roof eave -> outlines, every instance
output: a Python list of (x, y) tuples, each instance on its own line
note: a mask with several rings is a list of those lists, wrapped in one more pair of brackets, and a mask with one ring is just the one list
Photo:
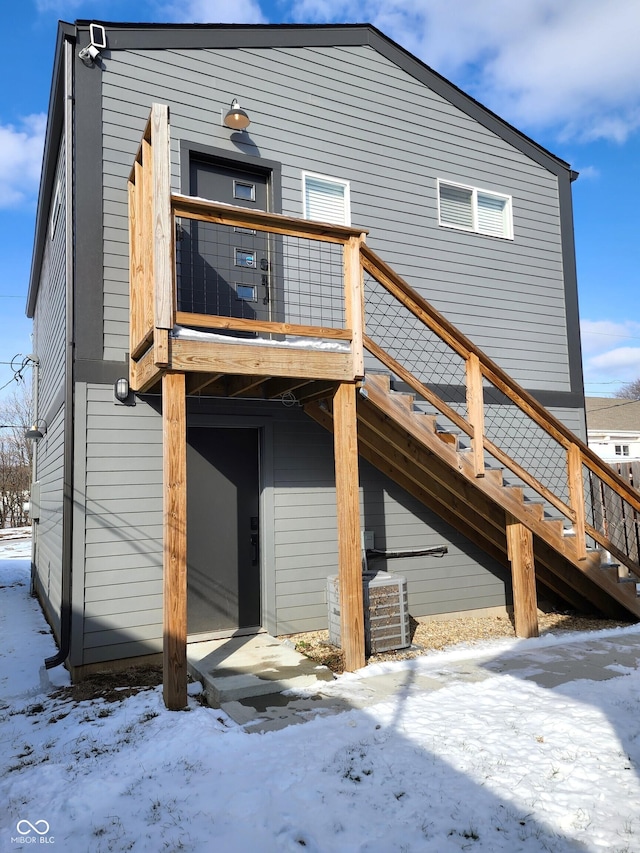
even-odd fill
[(47, 229), (47, 221), (54, 181), (60, 137), (64, 123), (64, 43), (68, 40), (75, 40), (76, 28), (72, 25), (60, 20), (58, 27), (48, 111), (37, 207), (32, 258), (26, 308), (27, 317), (32, 318), (34, 314)]

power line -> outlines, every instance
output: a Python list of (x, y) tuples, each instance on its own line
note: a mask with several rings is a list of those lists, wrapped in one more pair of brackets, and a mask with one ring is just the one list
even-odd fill
[(613, 338), (617, 338), (629, 340), (640, 340), (640, 337), (632, 335), (626, 335), (604, 332), (598, 332), (586, 329), (582, 330), (582, 336), (584, 337), (592, 335), (603, 336)]
[(14, 374), (14, 376), (7, 382), (4, 385), (0, 386), (0, 391), (4, 390), (6, 388), (14, 381), (19, 382), (23, 382), (24, 384), (24, 381), (23, 377), (19, 374)]

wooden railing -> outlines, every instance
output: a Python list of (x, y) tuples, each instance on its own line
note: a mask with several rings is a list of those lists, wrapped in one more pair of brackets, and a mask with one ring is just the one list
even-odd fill
[[(365, 273), (365, 307), (367, 311), (365, 348), (388, 369), (470, 438), (475, 476), (484, 476), (485, 453), (511, 471), (525, 485), (558, 510), (572, 524), (577, 555), (584, 558), (588, 535), (635, 574), (640, 576), (639, 545), (640, 494), (626, 482), (532, 396), (415, 291), (367, 246), (361, 245), (361, 265)], [(492, 394), (501, 422), (514, 416), (504, 412), (504, 402), (517, 413), (519, 422), (513, 432), (522, 435), (522, 429), (544, 436), (540, 449), (552, 457), (547, 465), (540, 463), (538, 476), (518, 458), (518, 447), (514, 453), (507, 433), (498, 444), (488, 434), (487, 421), (492, 418), (490, 400)], [(467, 392), (461, 404), (450, 405), (432, 388), (439, 363), (445, 365), (438, 375), (453, 382), (462, 381)], [(422, 351), (421, 368), (405, 366), (402, 353)], [(426, 330), (426, 341), (416, 339), (419, 326)], [(385, 296), (374, 296), (375, 288), (383, 288)], [(527, 435), (520, 444), (530, 446), (531, 438)], [(564, 466), (557, 465), (559, 457), (564, 459)]]
[[(362, 282), (358, 252), (367, 235), (360, 229), (305, 220), (223, 204), (170, 192), (170, 152), (167, 107), (154, 103), (129, 180), (130, 284), (130, 357), (134, 364), (153, 351), (153, 362), (156, 367), (170, 367), (169, 334), (176, 325), (270, 336), (290, 336), (344, 341), (350, 345), (353, 379), (364, 375)], [(278, 273), (280, 280), (289, 284), (293, 279), (290, 268), (295, 263), (305, 268), (310, 299), (316, 298), (321, 286), (323, 262), (319, 256), (314, 270), (310, 261), (315, 246), (337, 246), (341, 252), (339, 266), (340, 292), (331, 294), (332, 303), (339, 302), (340, 325), (323, 323), (322, 311), (316, 311), (312, 322), (291, 322), (285, 319), (290, 296), (283, 294), (274, 309), (275, 319), (258, 319), (185, 310), (179, 310), (176, 282), (176, 227), (185, 223), (205, 223), (229, 229), (249, 229), (267, 234), (272, 239), (298, 241), (296, 260), (281, 248), (277, 253), (290, 269)], [(300, 258), (300, 245), (305, 241), (307, 257)]]
[[(350, 345), (350, 381), (364, 376), (364, 349), (470, 438), (475, 476), (484, 476), (486, 455), (511, 471), (524, 486), (532, 490), (565, 517), (572, 526), (577, 555), (585, 557), (588, 536), (636, 574), (640, 574), (638, 522), (640, 515), (640, 495), (534, 398), (415, 291), (367, 246), (363, 230), (252, 210), (170, 193), (170, 154), (167, 107), (154, 104), (130, 177), (130, 349), (132, 365), (140, 362), (142, 375), (171, 367), (170, 334), (176, 324), (206, 329), (255, 333), (259, 336), (291, 336), (342, 341)], [(176, 223), (185, 221), (260, 231), (284, 240), (292, 239), (340, 248), (342, 323), (324, 322), (321, 308), (309, 322), (289, 322), (285, 316), (288, 294), (283, 293), (280, 318), (264, 320), (179, 310), (176, 287)], [(438, 386), (465, 388), (463, 399), (446, 402)], [(284, 287), (290, 285), (286, 261), (281, 272)], [(317, 285), (312, 271), (308, 284)]]
[[(362, 309), (363, 299), (359, 258), (360, 246), (367, 234), (359, 229), (304, 220), (173, 194), (171, 198), (171, 212), (174, 220), (208, 223), (229, 228), (251, 229), (273, 236), (304, 242), (308, 254), (301, 261), (300, 253), (305, 251), (297, 244), (296, 261), (305, 265), (309, 290), (319, 291), (323, 285), (314, 276), (320, 277), (321, 260), (316, 261), (319, 270), (315, 272), (309, 259), (313, 252), (313, 244), (332, 244), (341, 248), (340, 275), (340, 293), (333, 299), (340, 302), (340, 312), (343, 318), (342, 326), (324, 325), (322, 310), (316, 312), (317, 322), (311, 323), (290, 322), (286, 320), (258, 320), (181, 311), (176, 311), (175, 320), (178, 325), (249, 332), (265, 335), (278, 335), (335, 340), (350, 342), (355, 375), (363, 376), (363, 348)], [(291, 289), (295, 276), (281, 269), (274, 272), (272, 259), (271, 264), (271, 276), (282, 280), (283, 292), (274, 307), (275, 313), (286, 315), (291, 296), (286, 291)], [(292, 264), (287, 249), (280, 248), (278, 254), (283, 255), (282, 265)], [(173, 299), (175, 304), (175, 285)]]

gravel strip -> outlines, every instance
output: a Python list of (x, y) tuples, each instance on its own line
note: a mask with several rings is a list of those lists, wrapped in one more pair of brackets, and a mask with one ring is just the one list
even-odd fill
[[(428, 651), (443, 649), (462, 643), (471, 643), (505, 637), (514, 639), (515, 633), (512, 619), (506, 615), (486, 617), (467, 617), (455, 619), (419, 622), (411, 618), (411, 636), (412, 644), (410, 648), (371, 656), (367, 662), (403, 660), (414, 658)], [(343, 652), (329, 642), (327, 630), (291, 635), (283, 639), (289, 639), (301, 653), (339, 673), (344, 672)], [(631, 625), (632, 621), (618, 621), (600, 618), (558, 613), (538, 614), (540, 634), (600, 630)]]

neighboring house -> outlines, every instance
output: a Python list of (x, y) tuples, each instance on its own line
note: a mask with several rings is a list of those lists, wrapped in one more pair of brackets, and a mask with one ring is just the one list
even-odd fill
[(587, 423), (588, 445), (607, 462), (625, 462), (640, 460), (640, 400), (617, 398), (607, 398), (585, 397)]
[[(179, 708), (186, 642), (263, 630), (279, 635), (327, 627), (326, 577), (340, 570), (343, 639), (349, 669), (363, 663), (360, 528), (372, 532), (377, 550), (438, 549), (439, 554), (387, 560), (386, 568), (407, 577), (410, 612), (415, 618), (502, 611), (514, 603), (518, 634), (536, 633), (534, 555), (538, 584), (576, 607), (638, 608), (607, 579), (584, 574), (597, 555), (586, 553), (581, 469), (597, 478), (600, 464), (570, 431), (585, 437), (571, 197), (572, 169), (370, 26), (166, 26), (78, 22), (59, 26), (28, 302), (39, 364), (37, 478), (34, 488), (34, 585), (61, 647), (48, 667), (65, 661), (76, 678), (97, 667), (150, 660), (161, 653), (178, 686), (168, 705)], [(485, 468), (484, 452), (559, 512), (561, 520), (547, 524), (544, 507)], [(438, 415), (412, 414), (408, 390), (418, 395), (419, 411)], [(225, 117), (235, 97), (251, 122), (241, 112)]]

